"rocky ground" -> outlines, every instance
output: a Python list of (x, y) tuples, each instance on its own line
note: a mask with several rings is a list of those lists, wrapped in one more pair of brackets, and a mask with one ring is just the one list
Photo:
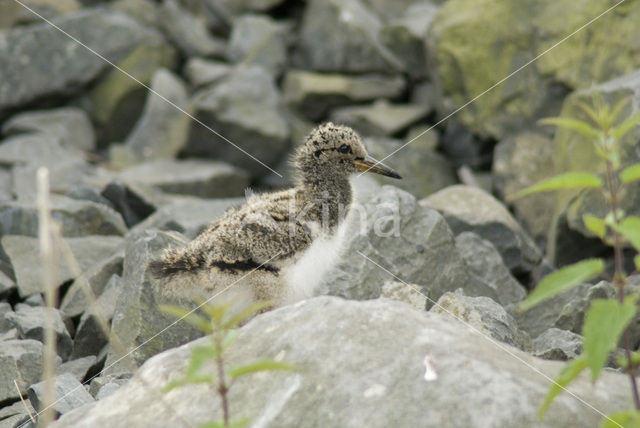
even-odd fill
[[(505, 204), (504, 197), (559, 171), (593, 169), (596, 161), (574, 136), (537, 125), (539, 117), (578, 114), (577, 103), (600, 93), (609, 101), (633, 97), (626, 114), (640, 111), (640, 1), (632, 0), (558, 46), (458, 113), (439, 121), (606, 9), (605, 2), (473, 0), (307, 0), (112, 0), (21, 0), (5, 0), (0, 5), (0, 428), (30, 425), (27, 411), (40, 403), (44, 324), (47, 314), (54, 315), (57, 351), (58, 426), (186, 426), (219, 417), (219, 406), (208, 385), (159, 394), (160, 387), (184, 367), (191, 348), (200, 334), (182, 322), (157, 335), (174, 320), (158, 311), (158, 303), (177, 303), (154, 288), (146, 264), (165, 247), (185, 242), (243, 198), (246, 189), (267, 190), (291, 185), (287, 156), (316, 122), (330, 120), (356, 127), (374, 156), (382, 158), (413, 138), (413, 142), (385, 162), (406, 177), (401, 181), (363, 177), (354, 182), (366, 216), (351, 218), (344, 255), (321, 282), (316, 298), (260, 315), (242, 328), (231, 359), (280, 356), (305, 368), (302, 372), (261, 374), (237, 386), (231, 397), (231, 407), (258, 427), (335, 426), (528, 426), (573, 427), (596, 426), (602, 415), (565, 393), (541, 423), (535, 419), (538, 405), (562, 364), (581, 352), (581, 322), (591, 299), (614, 295), (607, 280), (595, 279), (524, 313), (515, 307), (541, 278), (555, 268), (593, 255), (612, 257), (581, 223), (583, 213), (603, 214), (603, 203), (595, 193), (544, 194)], [(61, 255), (54, 278), (60, 300), (58, 309), (45, 308), (39, 251), (35, 172), (44, 165), (51, 171), (52, 213), (76, 264)], [(594, 387), (581, 379), (571, 391), (604, 413), (630, 407), (627, 379), (611, 370)], [(640, 157), (640, 128), (624, 141), (626, 161)], [(399, 214), (398, 236), (381, 236), (379, 230), (390, 214)], [(631, 189), (622, 208), (640, 214), (640, 189)], [(119, 347), (100, 329), (99, 317), (106, 318)], [(631, 326), (634, 345), (640, 344), (640, 323)], [(431, 366), (438, 376), (424, 376)]]

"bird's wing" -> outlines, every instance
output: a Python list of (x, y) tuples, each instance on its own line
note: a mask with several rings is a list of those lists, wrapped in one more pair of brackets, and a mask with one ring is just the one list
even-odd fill
[(279, 215), (279, 213), (253, 212), (247, 214), (242, 220), (235, 231), (235, 245), (240, 257), (244, 255), (247, 259), (259, 264), (287, 258), (309, 246), (311, 242), (310, 231), (294, 219), (290, 219), (288, 215)]

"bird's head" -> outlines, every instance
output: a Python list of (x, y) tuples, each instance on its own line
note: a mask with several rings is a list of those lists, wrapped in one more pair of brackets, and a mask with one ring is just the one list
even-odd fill
[(398, 179), (402, 178), (395, 171), (379, 163), (368, 155), (360, 137), (354, 130), (346, 126), (338, 125), (328, 122), (317, 127), (306, 137), (305, 144), (300, 147), (296, 155), (296, 162), (301, 169), (315, 169), (319, 167), (324, 170), (340, 174), (348, 175), (359, 171), (376, 173)]

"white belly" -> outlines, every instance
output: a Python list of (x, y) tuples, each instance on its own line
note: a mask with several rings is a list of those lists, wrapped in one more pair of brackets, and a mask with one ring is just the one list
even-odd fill
[[(325, 275), (339, 260), (344, 245), (344, 238), (347, 222), (343, 221), (334, 234), (330, 236), (323, 235), (318, 233), (310, 246), (298, 257), (294, 263), (287, 267), (284, 273), (284, 279), (287, 289), (287, 298), (285, 303), (290, 303), (312, 297), (315, 290)], [(317, 231), (312, 229), (312, 236)]]

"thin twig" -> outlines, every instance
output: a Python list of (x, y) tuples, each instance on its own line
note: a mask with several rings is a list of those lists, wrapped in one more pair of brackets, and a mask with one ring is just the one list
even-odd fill
[(16, 379), (13, 380), (13, 381), (22, 403), (30, 418), (33, 423), (36, 423), (36, 420), (33, 415), (31, 411), (28, 407), (24, 398), (21, 392), (18, 384)]
[(43, 396), (39, 407), (43, 409), (37, 422), (40, 427), (46, 427), (56, 418), (51, 404), (55, 402), (55, 386), (54, 382), (56, 350), (56, 335), (54, 329), (55, 320), (53, 311), (56, 305), (56, 291), (55, 287), (56, 265), (55, 250), (53, 246), (52, 237), (53, 222), (50, 212), (49, 187), (49, 172), (47, 168), (42, 167), (37, 170), (37, 187), (38, 191), (37, 198), (40, 254), (42, 262), (42, 279), (47, 310), (45, 315), (46, 319), (44, 338), (43, 372), (44, 386)]

